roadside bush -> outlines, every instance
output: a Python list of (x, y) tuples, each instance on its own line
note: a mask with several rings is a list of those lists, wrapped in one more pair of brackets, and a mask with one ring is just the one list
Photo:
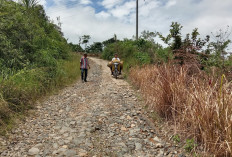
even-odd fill
[(161, 48), (163, 47), (159, 45), (143, 39), (139, 39), (138, 41), (126, 40), (122, 41), (118, 41), (111, 44), (109, 44), (105, 47), (103, 52), (101, 56), (103, 59), (110, 60), (113, 58), (115, 53), (117, 53), (120, 58), (120, 59), (124, 61), (124, 68), (126, 72), (128, 72), (130, 68), (135, 66), (140, 65), (140, 66), (152, 63), (156, 63), (154, 64), (166, 62), (170, 59), (172, 58), (172, 54), (169, 48)]
[(136, 54), (135, 52), (135, 57), (139, 62), (139, 63), (143, 64), (147, 64), (151, 63), (151, 59), (149, 55), (147, 53), (137, 52)]
[(163, 63), (167, 63), (169, 61), (173, 60), (174, 57), (173, 56), (172, 50), (169, 48), (161, 48), (157, 49), (157, 50), (155, 54), (153, 63), (154, 62), (155, 63), (160, 63), (158, 64)]

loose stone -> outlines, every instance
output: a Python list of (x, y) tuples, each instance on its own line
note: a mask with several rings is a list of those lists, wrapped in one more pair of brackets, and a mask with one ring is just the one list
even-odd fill
[(28, 155), (32, 156), (35, 155), (39, 154), (40, 150), (37, 148), (32, 148), (28, 151)]

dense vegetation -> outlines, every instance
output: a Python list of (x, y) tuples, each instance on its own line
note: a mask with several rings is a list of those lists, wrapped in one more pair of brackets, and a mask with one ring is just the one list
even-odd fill
[(79, 71), (78, 65), (79, 56), (71, 53), (71, 48), (63, 36), (60, 28), (56, 25), (49, 21), (42, 6), (36, 4), (37, 1), (23, 0), (21, 4), (6, 0), (0, 0), (0, 67), (1, 71), (0, 76), (0, 132), (3, 133), (12, 122), (12, 118), (24, 112), (29, 108), (33, 107), (33, 105), (38, 98), (47, 93), (61, 87), (77, 78)]
[[(143, 32), (138, 41), (131, 40), (117, 41), (113, 41), (106, 45), (102, 54), (102, 58), (110, 60), (113, 57), (114, 53), (118, 53), (120, 58), (124, 61), (126, 67), (124, 71), (134, 85), (141, 90), (147, 103), (146, 106), (160, 117), (166, 121), (173, 130), (173, 140), (188, 152), (206, 151), (206, 153), (211, 153), (217, 156), (231, 156), (232, 140), (232, 123), (231, 119), (232, 115), (232, 97), (231, 90), (232, 86), (231, 82), (232, 78), (232, 56), (227, 52), (227, 48), (231, 42), (229, 39), (229, 28), (224, 31), (221, 30), (214, 35), (206, 36), (205, 39), (200, 39), (198, 30), (195, 28), (191, 34), (187, 34), (185, 39), (181, 33), (182, 26), (177, 23), (172, 23), (169, 35), (165, 37), (160, 33), (155, 33), (147, 31)], [(167, 45), (166, 49), (154, 41), (155, 37), (160, 37)]]
[[(184, 147), (187, 151), (192, 152), (200, 148), (218, 156), (232, 156), (232, 105), (231, 83), (232, 77), (232, 56), (227, 52), (227, 48), (231, 42), (229, 39), (229, 28), (224, 31), (221, 30), (215, 34), (208, 36), (203, 39), (199, 38), (199, 31), (195, 29), (184, 37), (181, 33), (182, 26), (177, 23), (172, 23), (169, 35), (165, 36), (157, 32), (143, 31), (138, 41), (127, 39), (122, 41), (118, 40), (116, 36), (103, 42), (96, 42), (89, 46), (87, 45), (91, 36), (87, 35), (82, 36), (78, 45), (72, 43), (68, 44), (64, 38), (60, 28), (56, 25), (49, 21), (42, 6), (36, 4), (36, 0), (22, 0), (22, 5), (9, 0), (0, 0), (0, 67), (1, 71), (0, 76), (0, 132), (3, 133), (12, 123), (12, 117), (19, 116), (33, 106), (36, 100), (42, 96), (71, 82), (76, 79), (79, 73), (78, 55), (70, 53), (72, 51), (84, 51), (80, 45), (84, 43), (86, 52), (100, 54), (103, 59), (111, 60), (116, 52), (124, 62), (124, 71), (134, 85), (141, 89), (148, 107), (173, 126), (174, 133), (173, 139), (177, 142), (182, 140), (186, 140)], [(164, 47), (154, 41), (157, 37), (161, 38), (168, 47)], [(198, 145), (203, 147), (196, 147)]]

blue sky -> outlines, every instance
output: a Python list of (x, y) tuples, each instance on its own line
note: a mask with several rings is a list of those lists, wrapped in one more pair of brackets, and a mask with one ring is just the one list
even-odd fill
[[(135, 34), (135, 14), (136, 0), (62, 0), (40, 0), (40, 4), (44, 5), (47, 15), (57, 24), (57, 17), (60, 16), (63, 31), (65, 36), (70, 42), (77, 43), (80, 36), (87, 34), (91, 36), (91, 42), (103, 41), (110, 38), (115, 34), (117, 35), (119, 39), (130, 38)], [(232, 27), (232, 13), (231, 8), (232, 4), (232, 0), (144, 0), (139, 0), (139, 32), (145, 30), (161, 32), (163, 34), (167, 34), (170, 28), (171, 22), (179, 22), (183, 27), (182, 34), (190, 33), (194, 28), (198, 28), (202, 38), (206, 35), (211, 35), (211, 32), (215, 32), (221, 29), (225, 30), (228, 25)]]

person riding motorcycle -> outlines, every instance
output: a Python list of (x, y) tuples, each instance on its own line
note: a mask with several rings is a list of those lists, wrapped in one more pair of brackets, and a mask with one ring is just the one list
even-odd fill
[(120, 59), (119, 59), (117, 54), (115, 54), (113, 59), (111, 60), (113, 61), (117, 60), (120, 61)]
[(123, 62), (121, 61), (120, 60), (117, 53), (116, 55), (115, 53), (114, 58), (112, 58), (112, 61), (108, 63), (108, 67), (110, 67), (112, 76), (113, 74), (113, 66), (112, 66), (114, 62), (116, 62), (120, 63), (119, 70), (119, 74), (121, 74), (121, 71), (123, 67)]

